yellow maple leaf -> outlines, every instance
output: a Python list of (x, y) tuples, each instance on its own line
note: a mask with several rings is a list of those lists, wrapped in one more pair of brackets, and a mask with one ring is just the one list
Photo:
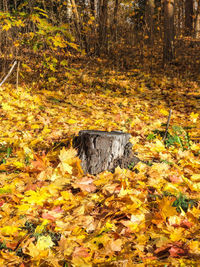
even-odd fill
[(132, 222), (131, 220), (123, 220), (120, 222), (132, 232), (137, 232), (141, 230), (141, 227), (143, 227), (143, 225), (139, 223)]
[(178, 194), (179, 190), (179, 186), (171, 183), (166, 183), (163, 188), (163, 191), (170, 192), (168, 193), (174, 194)]
[(161, 114), (166, 115), (166, 116), (170, 113), (165, 109), (160, 109)]
[(42, 189), (36, 192), (32, 190), (26, 191), (25, 194), (24, 199), (23, 197), (22, 202), (26, 202), (30, 204), (44, 205), (43, 204), (44, 202), (51, 197), (51, 194), (48, 193), (45, 189), (46, 188)]
[(62, 191), (61, 194), (63, 198), (63, 199), (67, 201), (68, 200), (73, 200), (73, 198), (74, 198), (72, 193), (67, 191)]
[(53, 246), (54, 246), (54, 243), (49, 235), (47, 236), (39, 236), (38, 240), (37, 241), (36, 248), (39, 250), (44, 250)]
[(165, 151), (165, 147), (163, 143), (159, 140), (156, 140), (156, 142), (154, 145), (153, 143), (150, 149), (152, 151), (158, 152), (162, 152)]
[(41, 223), (43, 224), (38, 225), (35, 230), (35, 234), (41, 234), (44, 230), (47, 224), (48, 224), (48, 220), (46, 219)]
[(20, 168), (24, 167), (24, 163), (18, 161), (14, 161), (16, 162), (13, 162), (13, 165), (18, 168)]
[(180, 227), (179, 228), (175, 228), (170, 226), (168, 228), (170, 236), (170, 240), (173, 242), (179, 241), (183, 239), (184, 237), (184, 235), (185, 229)]
[(172, 207), (173, 201), (175, 200), (165, 197), (159, 202), (160, 215), (161, 214), (164, 219), (166, 219), (166, 218), (171, 216), (178, 215), (177, 210), (176, 212), (176, 207)]
[(9, 111), (13, 110), (13, 107), (11, 106), (7, 103), (1, 103), (2, 109), (5, 110)]
[(191, 253), (198, 254), (200, 254), (200, 246), (199, 241), (195, 240), (190, 240), (188, 246), (189, 244), (189, 249)]
[(194, 142), (191, 146), (191, 150), (196, 151), (200, 151), (200, 144), (196, 144)]
[(5, 25), (1, 28), (4, 30), (8, 31), (11, 27), (12, 26), (10, 22), (8, 20), (6, 25), (5, 23)]
[(191, 177), (191, 181), (196, 182), (200, 182), (200, 174), (193, 174)]
[(73, 119), (70, 119), (68, 120), (67, 121), (68, 124), (73, 124), (77, 123), (77, 121)]
[(63, 161), (60, 165), (59, 163), (59, 166), (63, 174), (67, 172), (67, 173), (72, 174), (72, 168), (68, 163), (64, 162)]
[(67, 173), (72, 174), (72, 168), (71, 164), (73, 163), (74, 158), (75, 158), (77, 153), (75, 149), (71, 148), (72, 149), (66, 150), (64, 147), (60, 152), (59, 158), (61, 162), (60, 163), (58, 166), (63, 174), (67, 172)]
[(50, 251), (46, 250), (39, 250), (37, 246), (37, 243), (35, 246), (32, 242), (28, 245), (27, 250), (27, 254), (28, 254), (36, 260), (40, 260), (38, 259), (44, 258), (48, 256), (48, 252)]
[(193, 123), (197, 123), (196, 122), (199, 116), (199, 114), (197, 113), (192, 112), (190, 115), (190, 119)]
[(183, 177), (184, 181), (188, 186), (190, 189), (198, 192), (200, 191), (200, 182), (193, 182), (188, 179), (189, 178)]
[(19, 228), (11, 225), (12, 226), (5, 226), (0, 229), (2, 235), (15, 235), (17, 232), (18, 234)]
[(26, 212), (30, 212), (32, 210), (32, 206), (31, 206), (28, 204), (20, 204), (22, 205), (18, 205), (17, 208), (18, 208), (17, 213), (18, 215), (22, 215)]

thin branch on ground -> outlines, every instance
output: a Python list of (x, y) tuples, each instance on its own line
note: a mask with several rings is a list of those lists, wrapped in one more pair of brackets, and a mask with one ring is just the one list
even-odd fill
[(0, 88), (3, 84), (8, 78), (11, 74), (14, 68), (17, 63), (17, 61), (14, 61), (14, 62), (11, 68), (8, 73), (0, 84)]
[(18, 61), (17, 70), (16, 83), (16, 89), (18, 90), (19, 74), (20, 62), (21, 61)]
[(165, 133), (163, 139), (163, 141), (165, 141), (167, 134), (169, 126), (172, 113), (172, 109), (170, 109), (167, 122)]

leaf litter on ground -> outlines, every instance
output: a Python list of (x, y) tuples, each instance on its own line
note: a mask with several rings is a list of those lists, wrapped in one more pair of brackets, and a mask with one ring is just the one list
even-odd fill
[[(6, 84), (0, 88), (0, 122), (0, 178), (0, 265), (5, 266), (15, 265), (24, 266), (129, 266), (135, 265), (162, 266), (189, 266), (200, 263), (199, 206), (200, 181), (199, 104), (198, 99), (190, 97), (192, 90), (200, 92), (197, 83), (157, 75), (153, 76), (143, 73), (138, 77), (138, 70), (132, 70), (125, 75), (111, 72), (107, 75), (92, 75), (84, 78), (84, 82), (74, 78), (56, 91), (23, 86), (16, 90), (12, 84)], [(106, 171), (96, 176), (83, 173), (80, 161), (71, 145), (73, 137), (82, 129), (117, 130), (129, 132), (132, 136), (133, 149), (141, 160), (135, 167), (126, 170), (118, 167), (113, 174)], [(173, 111), (169, 132), (173, 138), (169, 139), (170, 145), (166, 146), (160, 133), (164, 130), (170, 107)], [(189, 147), (182, 147), (175, 134), (185, 143), (185, 136), (173, 132), (172, 125), (177, 125), (189, 133)]]

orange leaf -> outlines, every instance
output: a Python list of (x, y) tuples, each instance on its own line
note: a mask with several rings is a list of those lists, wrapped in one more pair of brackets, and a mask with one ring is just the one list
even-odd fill
[(75, 247), (75, 249), (73, 253), (73, 257), (83, 257), (84, 258), (89, 257), (88, 249), (87, 249), (83, 247)]
[(86, 176), (84, 177), (78, 181), (79, 182), (75, 184), (72, 186), (80, 188), (83, 191), (89, 192), (90, 193), (95, 191), (96, 190), (96, 186), (93, 183), (93, 179)]
[(48, 161), (44, 152), (43, 152), (42, 156), (36, 155), (34, 155), (34, 156), (36, 160), (32, 161), (32, 164), (35, 170), (36, 169), (38, 171), (42, 171), (46, 169), (48, 165), (49, 161)]
[(120, 239), (116, 239), (118, 240), (111, 240), (110, 242), (110, 246), (113, 251), (121, 251), (122, 245), (122, 240)]
[(170, 181), (173, 183), (179, 183), (183, 182), (183, 179), (180, 177), (182, 176), (172, 175), (170, 176), (169, 177)]
[(172, 246), (169, 250), (171, 258), (172, 257), (179, 257), (187, 254), (187, 251), (182, 248), (176, 246)]

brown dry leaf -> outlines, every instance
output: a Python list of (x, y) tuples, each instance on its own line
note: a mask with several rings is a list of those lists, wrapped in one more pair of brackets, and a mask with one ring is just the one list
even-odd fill
[(94, 181), (95, 180), (89, 177), (85, 176), (86, 177), (83, 177), (77, 181), (73, 185), (74, 188), (79, 188), (83, 191), (85, 191), (91, 193), (96, 191), (96, 187), (93, 183)]
[(89, 252), (88, 254), (88, 249), (84, 247), (75, 247), (75, 248), (72, 255), (74, 258), (80, 258), (78, 257), (85, 258), (90, 256)]
[(173, 257), (177, 257), (186, 256), (187, 254), (187, 249), (181, 248), (183, 247), (172, 246), (169, 250), (170, 256)]
[(36, 154), (34, 155), (35, 159), (35, 160), (31, 162), (31, 163), (33, 167), (36, 171), (42, 171), (46, 169), (49, 163), (49, 162), (44, 152), (43, 152), (42, 156), (36, 155)]
[(111, 240), (110, 243), (110, 247), (112, 251), (116, 251), (117, 252), (121, 251), (123, 242), (122, 241), (121, 239), (116, 239), (118, 240)]

